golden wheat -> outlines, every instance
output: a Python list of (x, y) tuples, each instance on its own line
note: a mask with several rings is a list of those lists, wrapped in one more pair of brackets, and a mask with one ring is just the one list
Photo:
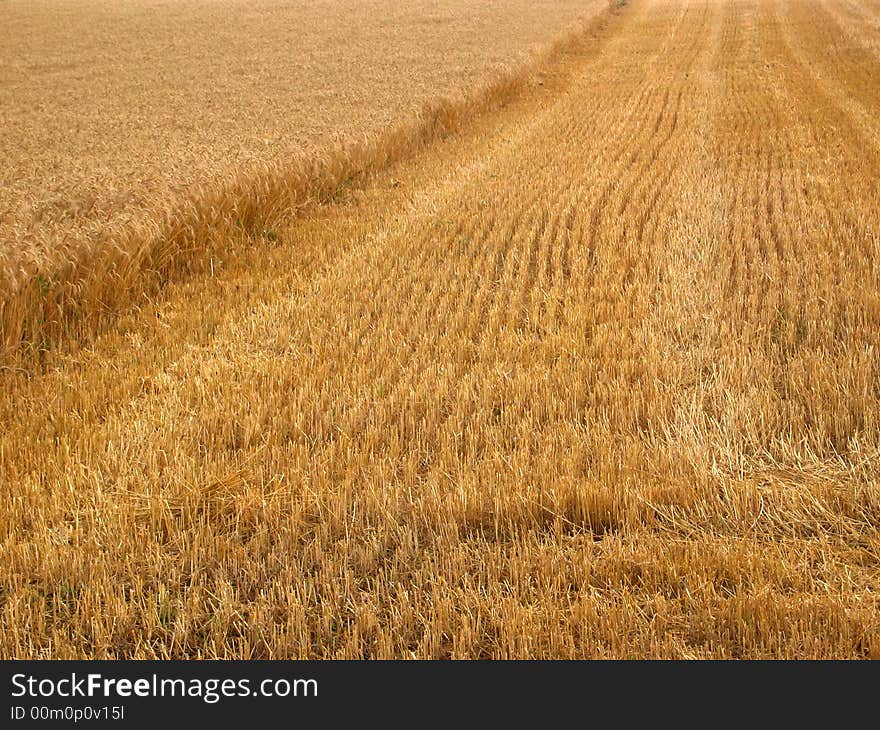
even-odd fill
[(0, 364), (33, 366), (71, 339), (86, 340), (121, 308), (151, 293), (176, 274), (203, 270), (230, 237), (271, 232), (275, 218), (317, 197), (323, 199), (364, 168), (403, 155), (438, 131), (438, 111), (454, 109), (457, 117), (494, 103), (521, 79), (535, 52), (568, 26), (577, 27), (603, 7), (601, 0), (496, 1), (475, 5), (466, 0), (337, 2), (330, 3), (224, 0), (220, 3), (77, 0), (71, 4), (6, 2), (0, 40), (10, 56), (0, 77), (0, 105), (4, 110), (0, 176)]
[(0, 654), (21, 657), (880, 657), (880, 294), (880, 58), (876, 49), (880, 6), (840, 0), (632, 0), (568, 46), (509, 105), (469, 122), (463, 130), (338, 192), (334, 205), (308, 209), (262, 240), (231, 234), (223, 244), (224, 267), (173, 283), (87, 347), (60, 357), (46, 374), (4, 374), (0, 439)]

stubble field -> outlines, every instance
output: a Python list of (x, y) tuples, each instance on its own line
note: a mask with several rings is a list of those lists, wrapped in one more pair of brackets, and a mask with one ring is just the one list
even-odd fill
[(345, 182), (325, 204), (302, 208), (269, 236), (244, 230), (224, 238), (223, 266), (171, 280), (77, 350), (68, 345), (40, 368), (21, 363), (4, 371), (0, 404), (0, 654), (24, 657), (761, 657), (880, 658), (880, 112), (880, 6), (872, 0), (635, 0), (602, 13), (493, 107), (406, 156)]

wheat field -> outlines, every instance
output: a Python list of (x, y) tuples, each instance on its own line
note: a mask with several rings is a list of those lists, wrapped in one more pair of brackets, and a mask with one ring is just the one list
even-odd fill
[(460, 115), (419, 147), (365, 167), (315, 204), (273, 216), (273, 229), (223, 229), (221, 264), (170, 279), (78, 346), (68, 342), (39, 366), (23, 359), (0, 374), (0, 654), (10, 658), (880, 658), (880, 5), (874, 0), (631, 0), (610, 5), (525, 72), (499, 103), (453, 107)]
[(4, 0), (0, 39), (0, 290), (0, 366), (48, 365), (53, 353), (73, 341), (81, 342), (108, 325), (116, 309), (137, 304), (175, 277), (211, 269), (211, 252), (223, 253), (228, 237), (270, 230), (304, 204), (333, 196), (335, 189), (369, 165), (385, 165), (433, 135), (445, 112), (482, 106), (508, 93), (530, 63), (605, 7), (602, 0), (184, 0)]

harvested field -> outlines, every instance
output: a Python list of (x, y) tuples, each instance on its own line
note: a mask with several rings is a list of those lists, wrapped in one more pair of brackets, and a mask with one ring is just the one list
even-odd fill
[(87, 346), (58, 355), (45, 372), (5, 372), (0, 393), (0, 655), (21, 657), (474, 658), (658, 657), (663, 658), (880, 658), (880, 4), (842, 0), (632, 0), (605, 13), (502, 107), (478, 116), (419, 153), (353, 180), (331, 203), (293, 215), (271, 238), (243, 234), (226, 240), (223, 268), (174, 281)]

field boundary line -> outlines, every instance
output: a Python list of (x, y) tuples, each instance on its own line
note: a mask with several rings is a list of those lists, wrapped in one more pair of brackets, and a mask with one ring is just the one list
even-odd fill
[(611, 0), (607, 6), (531, 54), (530, 58), (501, 70), (469, 90), (429, 100), (415, 117), (364, 140), (344, 142), (316, 154), (252, 167), (235, 178), (201, 186), (175, 203), (173, 208), (158, 212), (148, 211), (148, 218), (118, 230), (92, 233), (75, 248), (79, 253), (74, 260), (53, 259), (23, 267), (19, 272), (4, 272), (0, 278), (0, 365), (6, 370), (41, 370), (45, 356), (73, 339), (86, 344), (112, 324), (119, 314), (161, 290), (168, 283), (209, 271), (220, 254), (229, 254), (229, 242), (272, 238), (276, 226), (316, 204), (333, 204), (341, 193), (358, 185), (366, 176), (413, 157), (420, 150), (459, 131), (478, 118), (499, 109), (521, 96), (536, 75), (552, 69), (564, 55), (581, 52), (624, 6)]

